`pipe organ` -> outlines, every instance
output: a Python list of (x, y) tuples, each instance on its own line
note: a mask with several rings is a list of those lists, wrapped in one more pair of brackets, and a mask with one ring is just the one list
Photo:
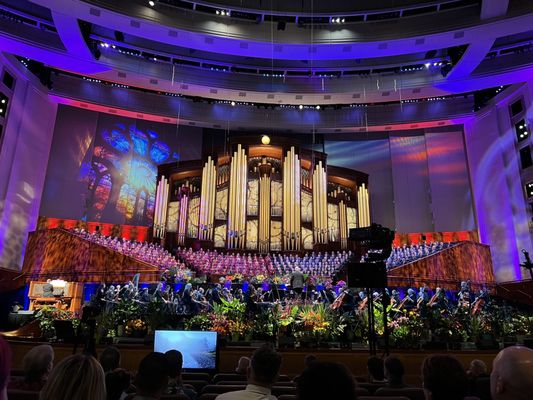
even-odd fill
[(327, 165), (327, 154), (288, 144), (249, 144), (245, 143), (230, 144), (231, 153), (212, 153), (203, 160), (187, 161), (159, 166), (154, 218), (153, 236), (164, 240), (167, 245), (190, 246), (197, 240), (207, 247), (254, 251), (265, 253), (272, 251), (331, 250), (348, 248), (348, 229), (370, 225), (368, 175), (359, 171)]

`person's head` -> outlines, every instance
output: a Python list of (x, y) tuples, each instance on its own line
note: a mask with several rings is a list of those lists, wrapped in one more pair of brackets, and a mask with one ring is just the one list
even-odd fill
[(94, 357), (87, 355), (78, 354), (67, 357), (56, 365), (50, 374), (45, 385), (40, 393), (40, 400), (69, 400), (73, 399), (82, 400), (105, 400), (106, 396), (105, 379), (102, 367)]
[(378, 357), (374, 356), (368, 358), (367, 365), (367, 369), (371, 379), (374, 380), (379, 381), (383, 381), (384, 379), (384, 364), (382, 359)]
[(120, 367), (121, 357), (120, 352), (117, 347), (113, 346), (107, 346), (100, 355), (99, 361), (103, 368), (104, 372), (112, 371)]
[(306, 368), (310, 367), (310, 365), (316, 361), (317, 361), (317, 357), (313, 354), (309, 354), (304, 357), (304, 364)]
[(388, 381), (392, 384), (399, 384), (403, 383), (403, 378), (405, 370), (402, 361), (398, 358), (394, 356), (390, 356), (385, 359), (384, 364), (384, 374)]
[(277, 380), (281, 364), (281, 356), (270, 345), (266, 344), (259, 348), (253, 353), (247, 373), (249, 382), (255, 384), (262, 386), (269, 387)]
[(235, 370), (236, 373), (242, 375), (246, 375), (248, 368), (250, 364), (250, 358), (248, 357), (244, 357), (244, 356), (239, 358), (237, 366)]
[(109, 372), (105, 373), (105, 379), (107, 395), (107, 400), (119, 400), (122, 395), (129, 387), (131, 383), (131, 374), (124, 369), (119, 368)]
[(161, 394), (168, 384), (169, 373), (168, 362), (166, 357), (163, 353), (157, 352), (150, 353), (141, 360), (135, 380), (135, 385), (137, 388), (139, 395), (150, 396), (158, 398)]
[(446, 355), (431, 355), (426, 358), (423, 363), (422, 368), (423, 385), (426, 390), (430, 400), (461, 400), (466, 396), (468, 384), (466, 372), (460, 362), (454, 357)]
[(341, 399), (356, 399), (356, 381), (343, 364), (315, 361), (301, 373), (297, 382), (297, 400), (304, 400)]
[(0, 334), (0, 400), (7, 399), (6, 389), (10, 374), (11, 364), (11, 350), (7, 342), (3, 338)]
[(165, 354), (168, 364), (168, 374), (170, 378), (175, 379), (181, 375), (183, 363), (183, 357), (181, 352), (177, 350), (168, 350)]
[(485, 363), (483, 361), (478, 359), (475, 359), (471, 361), (467, 374), (472, 377), (477, 377), (481, 375), (486, 375), (487, 373), (487, 367)]
[(25, 380), (29, 382), (39, 382), (46, 379), (51, 370), (52, 370), (54, 358), (54, 349), (49, 345), (39, 345), (33, 348), (23, 357), (23, 365), (25, 376)]
[(504, 349), (498, 353), (493, 363), (493, 370), (490, 377), (492, 400), (522, 400), (529, 399), (533, 391), (533, 350), (522, 346), (512, 346)]

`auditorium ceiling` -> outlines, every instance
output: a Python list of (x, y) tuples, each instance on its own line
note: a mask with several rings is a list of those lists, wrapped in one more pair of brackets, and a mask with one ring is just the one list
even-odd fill
[[(70, 103), (83, 102), (119, 108), (122, 98), (136, 99), (122, 106), (125, 110), (158, 113), (166, 117), (177, 117), (176, 103), (185, 98), (189, 102), (187, 120), (202, 125), (201, 116), (211, 115), (208, 126), (223, 125), (228, 112), (210, 110), (215, 106), (242, 110), (239, 117), (247, 129), (256, 123), (256, 128), (275, 127), (288, 113), (301, 112), (295, 120), (303, 129), (357, 129), (373, 127), (377, 130), (418, 122), (436, 125), (458, 123), (474, 111), (474, 92), (486, 91), (481, 98), (496, 95), (508, 85), (518, 85), (529, 79), (533, 59), (533, 3), (526, 0), (380, 0), (369, 2), (279, 0), (218, 0), (214, 1), (164, 0), (147, 1), (75, 0), (0, 0), (0, 38), (3, 51), (17, 56), (42, 79), (42, 71), (51, 72), (44, 80), (56, 97)], [(146, 107), (141, 91), (166, 97), (158, 107)], [(417, 120), (419, 111), (403, 116), (410, 103), (439, 103), (417, 107), (426, 109), (423, 120)], [(261, 108), (271, 110), (268, 120), (253, 117)], [(127, 91), (128, 95), (106, 96), (111, 88), (117, 93)], [(361, 113), (360, 108), (387, 107)], [(466, 97), (470, 106), (464, 106)]]

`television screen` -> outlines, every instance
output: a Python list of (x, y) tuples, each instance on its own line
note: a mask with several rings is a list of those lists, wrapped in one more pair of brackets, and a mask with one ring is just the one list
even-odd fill
[(181, 352), (183, 356), (183, 369), (192, 369), (215, 370), (217, 365), (217, 332), (205, 331), (179, 331), (155, 330), (154, 351), (164, 353), (169, 350), (177, 350)]

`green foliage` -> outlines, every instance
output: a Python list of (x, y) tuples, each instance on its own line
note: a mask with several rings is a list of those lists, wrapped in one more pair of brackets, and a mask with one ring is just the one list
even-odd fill
[(56, 335), (56, 331), (54, 325), (54, 320), (71, 320), (75, 329), (79, 323), (79, 319), (74, 318), (74, 314), (72, 312), (60, 309), (50, 306), (44, 306), (35, 313), (35, 318), (39, 321), (39, 325), (42, 335), (46, 338), (54, 338)]

